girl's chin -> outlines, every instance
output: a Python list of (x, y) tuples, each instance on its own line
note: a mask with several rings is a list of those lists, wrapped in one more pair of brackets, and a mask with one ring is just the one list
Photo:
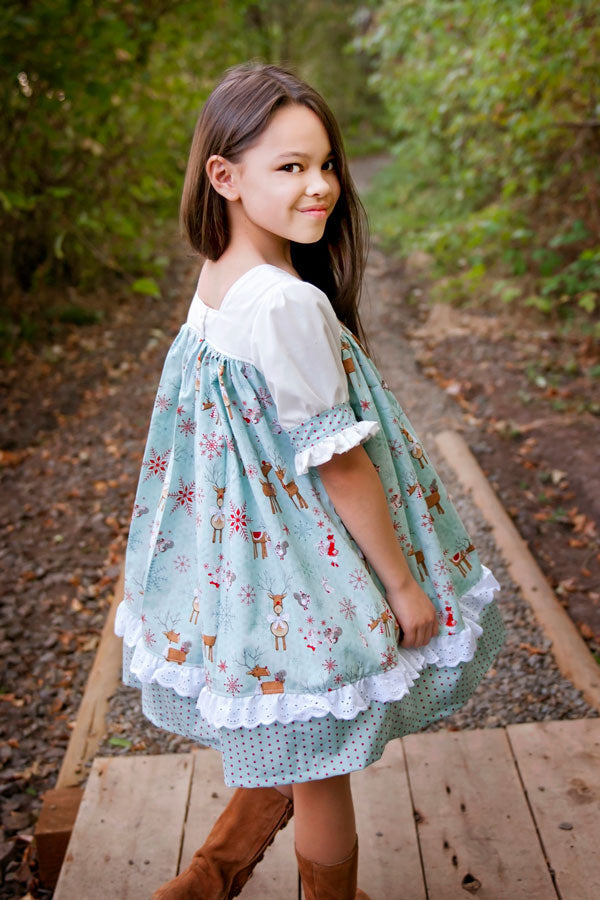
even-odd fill
[(301, 244), (310, 244), (319, 242), (322, 237), (322, 233), (317, 236), (309, 237), (304, 237), (296, 236), (292, 239), (294, 243)]
[(321, 220), (313, 219), (312, 222), (312, 227), (309, 225), (302, 229), (297, 229), (297, 234), (292, 238), (295, 242), (308, 244), (313, 243), (321, 239), (325, 231), (326, 219)]

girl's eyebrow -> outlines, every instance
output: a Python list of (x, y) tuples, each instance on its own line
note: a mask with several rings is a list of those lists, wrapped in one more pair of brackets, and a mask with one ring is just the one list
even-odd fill
[[(306, 159), (310, 158), (310, 154), (305, 153), (301, 151), (296, 151), (291, 150), (281, 153), (275, 158), (278, 159), (289, 156), (298, 156)], [(334, 155), (334, 151), (330, 150), (326, 155), (326, 159), (327, 158)]]

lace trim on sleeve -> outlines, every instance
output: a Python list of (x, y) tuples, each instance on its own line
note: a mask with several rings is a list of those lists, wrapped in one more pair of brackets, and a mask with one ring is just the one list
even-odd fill
[(295, 451), (295, 467), (297, 475), (306, 474), (309, 467), (325, 463), (336, 453), (342, 453), (363, 442), (380, 430), (380, 422), (357, 420), (349, 402), (347, 401), (317, 414), (288, 432), (292, 444)]

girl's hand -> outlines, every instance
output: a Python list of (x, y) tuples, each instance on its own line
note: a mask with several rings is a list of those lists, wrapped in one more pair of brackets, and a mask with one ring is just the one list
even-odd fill
[(428, 596), (411, 576), (406, 585), (401, 588), (386, 591), (386, 599), (400, 625), (403, 635), (402, 639), (398, 642), (399, 646), (405, 648), (419, 647), (427, 644), (433, 636), (438, 635), (439, 625), (436, 609)]

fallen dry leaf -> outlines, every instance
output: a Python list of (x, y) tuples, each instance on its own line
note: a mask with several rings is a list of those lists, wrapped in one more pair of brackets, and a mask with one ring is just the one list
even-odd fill
[(520, 642), (519, 647), (528, 651), (530, 655), (539, 654), (544, 655), (547, 651), (542, 648), (537, 647), (527, 642)]

